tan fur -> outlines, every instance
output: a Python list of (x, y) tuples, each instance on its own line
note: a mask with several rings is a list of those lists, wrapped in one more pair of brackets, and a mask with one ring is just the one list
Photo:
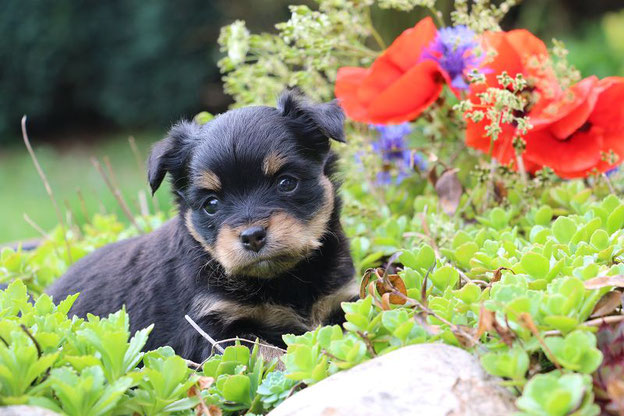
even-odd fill
[(266, 325), (276, 327), (284, 327), (295, 326), (305, 331), (312, 330), (325, 323), (327, 319), (332, 313), (340, 308), (341, 302), (349, 301), (358, 295), (358, 285), (354, 278), (352, 281), (333, 292), (319, 299), (312, 307), (309, 317), (302, 316), (293, 308), (286, 306), (268, 303), (255, 305), (247, 305), (236, 301), (207, 297), (195, 299), (192, 309), (195, 316), (202, 317), (209, 315), (217, 315), (227, 325), (239, 320), (252, 319), (261, 322)]
[(199, 186), (209, 190), (215, 191), (219, 191), (221, 188), (221, 182), (218, 176), (213, 172), (209, 170), (205, 170), (196, 177), (195, 182)]
[(359, 289), (358, 285), (355, 279), (352, 279), (349, 283), (341, 287), (336, 291), (325, 296), (316, 301), (312, 308), (310, 315), (310, 326), (314, 328), (325, 323), (327, 319), (334, 311), (339, 310), (342, 302), (350, 301), (358, 297)]
[[(324, 189), (323, 203), (320, 209), (308, 223), (302, 221), (285, 212), (281, 211), (274, 214), (266, 221), (260, 221), (234, 228), (225, 225), (221, 227), (215, 245), (215, 256), (225, 269), (228, 274), (242, 270), (247, 274), (258, 277), (270, 277), (273, 273), (285, 270), (293, 266), (303, 257), (320, 246), (320, 240), (326, 230), (328, 222), (334, 207), (333, 186), (327, 177), (323, 176), (320, 181)], [(258, 260), (240, 246), (239, 235), (245, 228), (256, 225), (268, 227), (266, 250), (272, 256), (287, 256), (282, 262), (275, 262), (272, 267), (268, 266), (264, 269), (253, 267), (253, 262)]]
[[(186, 214), (185, 223), (191, 234), (223, 267), (227, 274), (243, 273), (254, 277), (269, 277), (293, 267), (302, 258), (321, 245), (320, 239), (325, 232), (334, 207), (333, 187), (328, 177), (324, 176), (320, 179), (324, 191), (323, 204), (319, 210), (310, 221), (306, 223), (283, 211), (276, 212), (270, 218), (234, 228), (227, 225), (221, 226), (214, 246), (207, 244), (193, 226), (190, 211)], [(243, 230), (254, 225), (262, 226), (267, 228), (267, 241), (265, 250), (269, 255), (269, 261), (258, 263), (261, 259), (245, 250), (240, 243), (240, 235)]]
[(279, 212), (271, 216), (270, 220), (269, 231), (276, 241), (275, 244), (292, 254), (296, 256), (304, 255), (317, 248), (321, 245), (320, 239), (325, 232), (334, 207), (333, 186), (327, 177), (323, 176), (321, 179), (321, 184), (324, 189), (324, 200), (320, 209), (307, 224), (285, 212)]
[(262, 170), (266, 176), (272, 176), (276, 174), (282, 167), (286, 162), (286, 157), (279, 152), (271, 151), (264, 159), (262, 165)]
[(212, 255), (214, 256), (214, 251), (212, 247), (205, 241), (197, 231), (194, 226), (192, 222), (192, 211), (188, 210), (185, 215), (185, 225), (192, 237), (201, 244), (204, 249)]
[(234, 301), (222, 299), (211, 299), (205, 303), (201, 299), (193, 305), (193, 309), (199, 318), (209, 315), (217, 315), (224, 323), (229, 324), (239, 320), (248, 319), (253, 319), (261, 322), (266, 325), (275, 327), (290, 326), (299, 327), (304, 330), (310, 329), (306, 321), (292, 308), (281, 305), (266, 303), (267, 304), (247, 305)]

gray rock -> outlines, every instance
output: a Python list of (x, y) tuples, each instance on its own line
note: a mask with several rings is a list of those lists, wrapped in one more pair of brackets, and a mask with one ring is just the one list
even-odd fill
[(338, 373), (297, 393), (285, 401), (268, 415), (273, 416), (383, 416), (388, 415), (451, 416), (468, 415), (472, 416), (509, 415), (515, 411), (514, 397), (498, 384), (498, 380), (485, 373), (477, 358), (458, 348), (442, 344), (420, 344), (406, 347), (366, 362), (349, 370)]
[(60, 416), (59, 414), (50, 410), (43, 408), (34, 406), (24, 405), (14, 405), (12, 406), (0, 407), (0, 416)]

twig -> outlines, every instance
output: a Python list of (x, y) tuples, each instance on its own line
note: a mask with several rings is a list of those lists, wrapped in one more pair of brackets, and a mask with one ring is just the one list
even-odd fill
[(75, 232), (79, 235), (83, 234), (82, 233), (79, 226), (77, 224), (77, 218), (78, 218), (73, 211), (72, 207), (67, 199), (65, 199), (64, 202), (68, 218), (67, 220), (68, 224), (68, 228), (75, 230)]
[(466, 283), (472, 283), (483, 286), (487, 286), (490, 284), (489, 283), (483, 280), (475, 279), (471, 279), (461, 270), (457, 267), (455, 267), (455, 268), (458, 272), (462, 280)]
[(129, 136), (128, 141), (135, 158), (137, 165), (139, 168), (142, 174), (145, 174), (146, 170), (146, 168), (144, 162), (137, 145), (134, 137), (133, 136)]
[(65, 224), (60, 210), (55, 199), (49, 183), (36, 157), (29, 140), (26, 127), (27, 116), (23, 115), (21, 122), (22, 134), (24, 143), (36, 169), (43, 183), (47, 193), (53, 205), (63, 236), (67, 250), (67, 256), (69, 263), (73, 263), (71, 255), (71, 250), (69, 242), (67, 239)]
[(385, 50), (386, 49), (386, 45), (383, 39), (379, 33), (375, 28), (373, 24), (371, 14), (370, 7), (368, 6), (366, 7), (365, 8), (365, 17), (367, 25), (369, 28), (373, 37), (380, 48), (381, 50)]
[(377, 353), (375, 351), (372, 343), (370, 339), (363, 332), (358, 330), (356, 333), (364, 342), (366, 346), (368, 351), (371, 355), (373, 357), (377, 357)]
[(408, 297), (392, 286), (391, 287), (393, 288), (392, 292), (397, 295), (401, 297), (415, 306), (419, 308), (426, 314), (431, 315), (440, 321), (449, 326), (452, 332), (457, 333), (464, 337), (465, 339), (473, 341), (473, 344), (478, 344), (478, 341), (474, 339), (473, 335), (467, 332), (460, 327), (447, 320), (439, 315), (434, 311), (430, 309), (422, 303), (415, 299)]
[(8, 343), (4, 338), (0, 336), (0, 341), (2, 341), (8, 349), (10, 347)]
[(147, 199), (145, 191), (141, 189), (141, 190), (138, 191), (138, 196), (139, 208), (142, 216), (149, 216), (149, 209), (147, 201)]
[(434, 238), (431, 236), (430, 229), (429, 229), (426, 217), (426, 211), (424, 212), (419, 214), (419, 215), (421, 219), (421, 223), (423, 230), (423, 231), (429, 240), (430, 243), (432, 247), (437, 258), (441, 258), (442, 257), (439, 250)]
[(216, 341), (209, 335), (199, 327), (197, 323), (191, 318), (187, 315), (185, 315), (185, 318), (194, 329), (203, 337), (210, 342), (214, 350), (216, 348), (220, 353), (224, 353), (224, 349), (220, 346), (219, 346), (217, 341)]
[[(581, 324), (587, 326), (599, 326), (603, 324), (609, 324), (624, 321), (624, 315), (612, 315), (610, 316), (602, 317), (587, 321)], [(545, 331), (543, 334), (545, 336), (551, 336), (562, 335), (561, 331), (557, 330), (553, 330), (549, 331)]]
[(77, 192), (82, 214), (85, 222), (89, 221), (88, 211), (87, 210), (85, 201), (80, 188), (77, 188), (76, 192)]
[(27, 223), (47, 240), (51, 241), (51, 236), (47, 233), (37, 224), (25, 213), (24, 212), (23, 217), (24, 219)]
[(616, 194), (615, 190), (609, 178), (606, 174), (607, 173), (602, 173), (602, 176), (606, 183), (611, 194), (617, 195)]
[[(141, 175), (145, 175), (147, 170), (145, 164), (144, 159), (137, 145), (134, 137), (130, 136), (128, 139), (129, 144), (133, 153), (138, 167)], [(153, 208), (155, 213), (161, 212), (160, 211), (159, 203), (156, 197), (151, 198)]]
[(122, 210), (131, 223), (135, 226), (140, 233), (144, 233), (144, 230), (139, 226), (120, 192), (119, 189), (114, 186), (111, 181), (102, 168), (100, 163), (93, 156), (90, 160), (93, 165), (100, 174), (104, 180), (107, 186), (112, 193), (115, 198), (122, 209)]
[(221, 340), (215, 342), (215, 344), (219, 344), (227, 342), (238, 341), (236, 340), (252, 344), (256, 344), (256, 343), (260, 346), (277, 350), (283, 353), (287, 352), (285, 349), (269, 344), (251, 340), (249, 339), (239, 337), (236, 337), (232, 338), (228, 338)]
[(32, 334), (24, 324), (20, 324), (21, 329), (23, 330), (32, 341), (34, 344), (36, 348), (38, 357), (39, 359), (42, 355), (42, 350), (38, 342)]
[(201, 364), (187, 359), (185, 360), (187, 367), (191, 368), (195, 370), (199, 370), (202, 367), (203, 363)]
[(528, 181), (526, 169), (524, 163), (522, 156), (522, 154), (520, 151), (516, 150), (515, 152), (516, 162), (518, 166), (518, 171), (520, 175), (522, 182), (525, 187), (528, 185)]
[(523, 312), (517, 317), (521, 325), (524, 324), (523, 326), (528, 329), (535, 336), (542, 348), (547, 357), (548, 357), (558, 370), (562, 368), (562, 367), (557, 360), (555, 355), (553, 354), (551, 350), (545, 342), (543, 338), (540, 334), (532, 319), (530, 314)]

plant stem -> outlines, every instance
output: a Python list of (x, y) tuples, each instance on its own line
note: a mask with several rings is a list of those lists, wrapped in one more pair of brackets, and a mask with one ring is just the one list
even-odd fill
[(438, 28), (442, 28), (445, 27), (445, 24), (439, 12), (433, 7), (428, 7), (428, 9), (431, 13), (438, 24)]
[(365, 17), (367, 25), (369, 28), (373, 37), (380, 48), (381, 50), (385, 50), (387, 46), (386, 45), (383, 39), (379, 33), (374, 26), (372, 20), (371, 14), (370, 7), (367, 6), (365, 9)]

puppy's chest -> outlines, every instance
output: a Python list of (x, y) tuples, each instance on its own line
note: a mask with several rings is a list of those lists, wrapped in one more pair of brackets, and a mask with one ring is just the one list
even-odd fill
[(210, 294), (198, 295), (195, 299), (192, 306), (192, 312), (198, 319), (207, 318), (225, 327), (234, 325), (239, 322), (244, 321), (256, 323), (259, 328), (265, 327), (277, 329), (282, 329), (284, 333), (299, 333), (314, 329), (320, 325), (331, 323), (332, 319), (340, 310), (342, 302), (355, 300), (358, 292), (356, 281), (352, 281), (329, 293), (318, 296), (301, 306), (294, 306), (284, 302), (277, 303), (273, 301), (263, 302), (245, 302), (221, 295)]

